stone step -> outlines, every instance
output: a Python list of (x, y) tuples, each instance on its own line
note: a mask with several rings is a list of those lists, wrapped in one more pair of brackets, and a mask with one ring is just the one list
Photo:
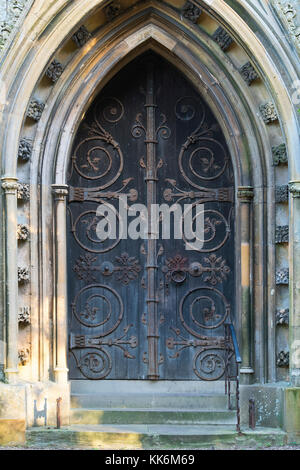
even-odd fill
[(71, 424), (124, 424), (186, 424), (214, 424), (219, 425), (230, 424), (234, 425), (236, 422), (236, 411), (214, 410), (209, 411), (205, 410), (169, 409), (136, 409), (108, 408), (98, 409), (76, 408), (71, 410), (70, 421)]
[[(103, 393), (75, 394), (71, 394), (71, 408), (105, 409), (109, 408), (134, 409), (138, 408), (147, 409), (180, 409), (225, 410), (228, 408), (227, 403), (227, 396), (224, 394), (207, 394), (179, 393), (161, 393), (157, 394), (139, 393), (113, 393), (107, 394)], [(233, 408), (235, 403), (235, 398), (233, 395), (231, 401)]]
[(261, 428), (254, 430), (242, 430), (242, 435), (238, 435), (233, 425), (220, 426), (198, 425), (156, 425), (152, 424), (136, 425), (131, 424), (123, 425), (103, 425), (71, 425), (60, 429), (39, 427), (28, 429), (27, 434), (27, 447), (33, 446), (40, 448), (52, 446), (58, 448), (70, 447), (91, 449), (128, 449), (170, 449), (174, 448), (195, 449), (203, 447), (225, 448), (229, 446), (248, 447), (278, 446), (286, 444), (286, 433), (279, 429)]

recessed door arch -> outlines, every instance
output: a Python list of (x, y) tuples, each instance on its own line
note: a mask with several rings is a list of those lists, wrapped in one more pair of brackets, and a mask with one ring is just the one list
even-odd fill
[[(80, 126), (75, 139), (69, 168), (68, 243), (69, 363), (70, 379), (117, 379), (216, 380), (223, 377), (224, 369), (224, 352), (223, 348), (224, 322), (229, 318), (234, 319), (235, 296), (234, 201), (234, 179), (231, 161), (224, 136), (214, 116), (204, 101), (185, 77), (166, 61), (152, 53), (147, 53), (129, 64), (110, 81), (96, 98)], [(171, 239), (118, 239), (101, 242), (96, 235), (96, 226), (100, 219), (95, 213), (100, 202), (109, 202), (117, 212), (121, 195), (126, 195), (129, 204), (140, 203), (149, 208), (153, 204), (179, 205), (190, 204), (193, 211), (200, 202), (204, 205), (204, 246), (197, 250), (187, 250), (187, 239), (174, 239), (171, 232)]]

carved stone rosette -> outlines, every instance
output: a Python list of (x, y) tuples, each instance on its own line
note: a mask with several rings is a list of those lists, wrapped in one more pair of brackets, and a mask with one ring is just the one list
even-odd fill
[(278, 146), (274, 147), (272, 147), (273, 163), (274, 166), (276, 166), (280, 164), (280, 163), (285, 164), (289, 163), (288, 162), (288, 159), (286, 145), (283, 143)]
[(249, 61), (240, 68), (240, 73), (243, 78), (248, 85), (249, 86), (250, 86), (252, 82), (258, 78), (260, 77), (252, 65), (250, 61)]
[(286, 309), (281, 309), (276, 311), (276, 325), (289, 325), (289, 308), (284, 308)]
[(276, 271), (276, 285), (288, 285), (289, 283), (289, 268), (283, 268)]
[(33, 148), (32, 143), (29, 139), (23, 138), (20, 141), (19, 145), (18, 154), (18, 159), (21, 161), (25, 162), (29, 160), (32, 154), (32, 150)]
[(21, 284), (25, 283), (30, 281), (30, 272), (28, 267), (18, 267), (18, 283)]
[(224, 52), (227, 51), (230, 46), (233, 42), (233, 40), (229, 34), (221, 27), (218, 27), (216, 31), (214, 32), (212, 37), (214, 40), (220, 47)]
[(275, 243), (279, 244), (282, 243), (288, 243), (289, 241), (289, 226), (287, 225), (283, 226), (277, 226), (276, 229), (275, 239)]
[(27, 201), (30, 199), (30, 189), (29, 184), (23, 183), (18, 183), (17, 186), (17, 198), (18, 200)]
[(105, 8), (105, 14), (108, 21), (110, 21), (112, 20), (119, 15), (121, 10), (121, 6), (119, 2), (113, 1)]
[(30, 229), (29, 231), (29, 226), (25, 224), (18, 224), (17, 229), (17, 239), (23, 241), (27, 240), (29, 237)]
[(270, 123), (278, 120), (278, 116), (274, 103), (270, 102), (266, 102), (268, 103), (261, 104), (259, 107), (260, 112), (263, 119), (266, 124), (268, 124)]
[(276, 186), (275, 191), (275, 202), (277, 203), (284, 202), (288, 202), (289, 194), (289, 190), (288, 185), (283, 185), (279, 186)]
[(276, 359), (276, 363), (277, 367), (288, 367), (289, 365), (289, 352), (284, 351), (280, 351), (277, 355)]
[(88, 41), (92, 36), (90, 32), (88, 31), (84, 25), (83, 25), (73, 34), (72, 39), (74, 41), (78, 48), (82, 47), (82, 46), (88, 42)]
[(30, 324), (30, 307), (28, 306), (22, 306), (24, 307), (20, 307), (18, 315), (18, 323), (21, 324), (26, 325)]
[(187, 1), (184, 5), (182, 9), (182, 16), (192, 22), (196, 24), (202, 12), (200, 8), (199, 8), (191, 2), (189, 1)]
[(62, 74), (64, 69), (63, 68), (62, 64), (58, 61), (57, 60), (53, 60), (47, 69), (45, 73), (46, 76), (55, 84)]
[(26, 115), (30, 118), (37, 122), (39, 121), (42, 115), (43, 109), (44, 111), (45, 104), (37, 100), (31, 100), (27, 109)]
[(30, 355), (30, 350), (27, 348), (21, 348), (23, 349), (19, 349), (18, 352), (19, 364), (23, 366), (24, 366), (28, 363)]

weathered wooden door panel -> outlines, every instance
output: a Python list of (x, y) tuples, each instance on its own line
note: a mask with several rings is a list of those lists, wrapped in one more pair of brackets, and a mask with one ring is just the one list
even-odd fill
[[(75, 140), (69, 172), (70, 197), (68, 207), (69, 240), (68, 244), (69, 322), (70, 339), (69, 350), (70, 379), (142, 379), (213, 380), (223, 377), (224, 319), (234, 316), (234, 219), (233, 202), (234, 187), (231, 161), (222, 132), (209, 108), (190, 84), (177, 70), (154, 54), (146, 54), (124, 68), (99, 94), (80, 126)], [(194, 218), (197, 203), (203, 204), (204, 218), (204, 245), (196, 250), (186, 250), (186, 238), (174, 239), (172, 227), (170, 240), (161, 238), (144, 240), (120, 239), (100, 241), (95, 229), (102, 216), (96, 216), (98, 204), (109, 201), (118, 215), (120, 195), (128, 196), (128, 204), (142, 203), (150, 209), (152, 204), (180, 205), (191, 204)]]

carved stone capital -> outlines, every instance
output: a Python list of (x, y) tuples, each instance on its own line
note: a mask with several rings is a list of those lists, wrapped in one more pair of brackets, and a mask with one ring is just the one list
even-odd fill
[(82, 46), (88, 42), (88, 41), (92, 36), (90, 32), (88, 31), (84, 25), (83, 25), (73, 34), (72, 39), (74, 41), (78, 48), (82, 47)]
[(242, 202), (250, 203), (253, 199), (254, 195), (253, 187), (249, 186), (245, 186), (241, 187), (238, 187), (237, 194), (238, 199)]
[(62, 201), (66, 199), (69, 193), (68, 185), (59, 185), (53, 184), (52, 187), (52, 192), (54, 196), (55, 200), (60, 200)]
[(274, 103), (270, 102), (266, 102), (268, 103), (261, 104), (259, 107), (260, 112), (265, 123), (268, 124), (270, 123), (278, 120), (278, 116)]
[(190, 1), (186, 1), (186, 2), (182, 8), (182, 16), (192, 22), (196, 24), (202, 12), (203, 11), (191, 2)]
[(293, 197), (294, 198), (300, 198), (300, 182), (290, 182), (289, 185), (289, 190)]
[(233, 40), (229, 34), (221, 27), (218, 27), (216, 31), (214, 32), (212, 37), (214, 40), (220, 47), (224, 52), (227, 51), (227, 50), (233, 42)]
[(17, 180), (17, 178), (16, 178), (5, 177), (1, 179), (2, 183), (1, 185), (3, 190), (4, 190), (5, 194), (13, 194), (11, 195), (17, 194), (18, 185)]

